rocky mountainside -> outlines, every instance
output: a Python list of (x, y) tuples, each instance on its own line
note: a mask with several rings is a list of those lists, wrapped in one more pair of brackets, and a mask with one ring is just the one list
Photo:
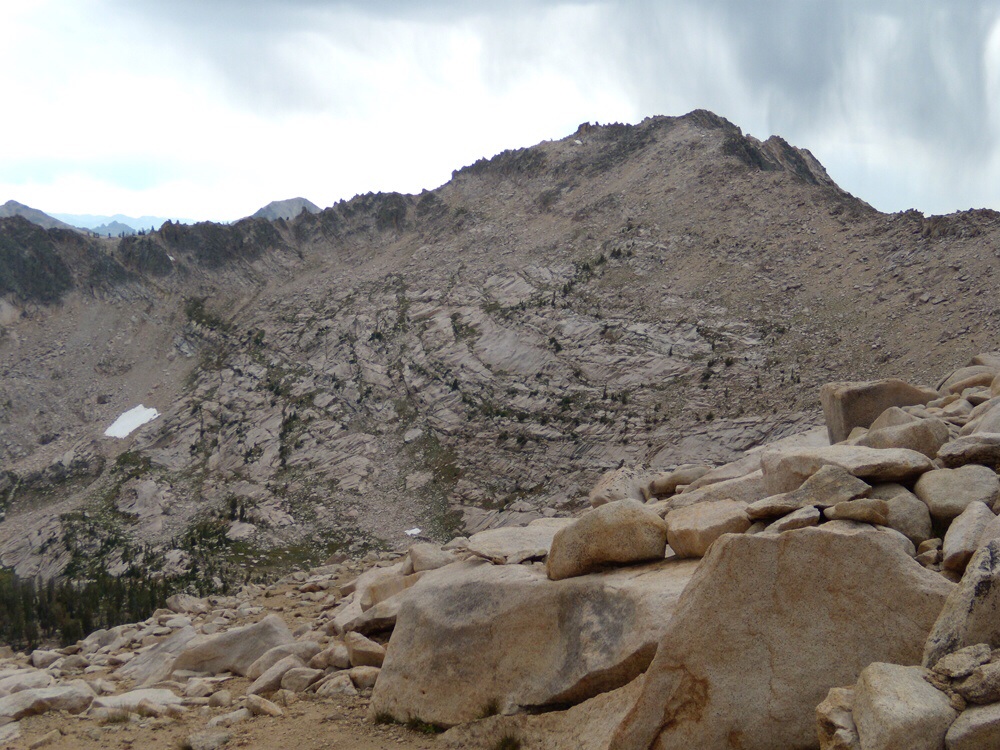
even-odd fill
[[(0, 477), (6, 519), (0, 525), (0, 562), (24, 575), (81, 574), (95, 566), (120, 571), (137, 564), (222, 583), (344, 549), (353, 553), (404, 546), (411, 532), (432, 540), (573, 511), (602, 472), (623, 465), (663, 469), (690, 461), (726, 462), (745, 450), (819, 424), (818, 386), (829, 380), (897, 375), (934, 386), (936, 373), (962, 363), (967, 348), (996, 349), (995, 259), (1000, 251), (1000, 215), (984, 210), (928, 219), (915, 211), (885, 216), (837, 187), (812, 155), (775, 137), (760, 142), (712, 113), (697, 111), (680, 118), (656, 117), (635, 125), (584, 126), (567, 138), (497, 155), (459, 170), (445, 186), (418, 195), (368, 194), (292, 220), (246, 219), (231, 225), (166, 223), (158, 232), (117, 240), (90, 240), (10, 219), (0, 221)], [(123, 441), (102, 436), (117, 416), (141, 403), (163, 414)]]
[[(667, 471), (609, 470), (589, 493), (590, 506), (571, 518), (539, 518), (524, 526), (489, 529), (439, 545), (421, 541), (402, 553), (385, 552), (293, 572), (270, 585), (245, 584), (227, 596), (171, 595), (146, 619), (78, 635), (22, 653), (0, 648), (0, 745), (6, 748), (222, 748), (449, 748), (455, 750), (635, 750), (642, 748), (877, 750), (980, 750), (1000, 743), (1000, 476), (1000, 353), (982, 353), (929, 389), (897, 379), (825, 384), (820, 393), (825, 425), (745, 453), (724, 466), (689, 464)], [(28, 592), (24, 599), (46, 599), (52, 589)]]
[(66, 223), (43, 212), (12, 200), (0, 205), (0, 218), (7, 218), (15, 216), (20, 216), (45, 229), (59, 229), (79, 231), (77, 227)]
[(281, 219), (290, 220), (295, 218), (304, 211), (310, 213), (318, 213), (321, 209), (310, 201), (304, 198), (300, 197), (277, 201), (273, 201), (256, 211), (250, 218), (273, 220)]

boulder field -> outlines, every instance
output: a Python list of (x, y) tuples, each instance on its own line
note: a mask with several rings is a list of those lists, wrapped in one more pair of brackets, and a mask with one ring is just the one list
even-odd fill
[(97, 719), (122, 711), (168, 720), (198, 709), (206, 718), (201, 733), (239, 725), (253, 715), (285, 721), (288, 702), (361, 694), (372, 722), (398, 722), (447, 730), (433, 742), (444, 747), (615, 750), (819, 748), (823, 750), (957, 749), (1000, 747), (1000, 435), (989, 416), (1000, 401), (1000, 358), (983, 354), (930, 389), (894, 381), (831, 384), (821, 394), (831, 445), (809, 433), (754, 450), (724, 467), (692, 463), (657, 473), (626, 465), (602, 477), (590, 496), (592, 507), (573, 519), (546, 519), (457, 538), (443, 546), (420, 542), (403, 555), (370, 556), (364, 564), (345, 562), (293, 574), (271, 588), (249, 586), (233, 597), (204, 599), (178, 594), (147, 621), (91, 634), (73, 646), (0, 659), (0, 742), (15, 738), (24, 717), (56, 710)]

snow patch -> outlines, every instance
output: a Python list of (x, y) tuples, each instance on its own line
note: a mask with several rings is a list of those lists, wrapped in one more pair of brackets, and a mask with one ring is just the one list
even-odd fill
[(103, 434), (108, 437), (125, 438), (141, 426), (157, 418), (161, 414), (154, 408), (147, 408), (141, 404), (122, 414)]

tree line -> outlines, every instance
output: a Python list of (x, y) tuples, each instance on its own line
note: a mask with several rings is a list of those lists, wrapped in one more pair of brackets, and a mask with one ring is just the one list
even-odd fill
[(167, 582), (153, 577), (135, 576), (114, 577), (105, 573), (84, 582), (23, 579), (12, 572), (0, 572), (0, 642), (19, 650), (31, 650), (46, 642), (58, 641), (63, 646), (74, 643), (95, 630), (145, 620), (157, 609), (164, 606), (169, 592)]

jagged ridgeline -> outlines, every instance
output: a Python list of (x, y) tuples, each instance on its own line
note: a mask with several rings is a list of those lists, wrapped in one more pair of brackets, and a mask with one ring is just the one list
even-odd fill
[[(994, 264), (1000, 223), (987, 210), (927, 219), (915, 211), (885, 216), (836, 186), (813, 155), (776, 137), (760, 142), (718, 116), (699, 110), (683, 117), (655, 117), (636, 125), (584, 125), (569, 137), (503, 153), (458, 170), (447, 184), (419, 195), (370, 194), (283, 219), (248, 218), (230, 225), (165, 223), (160, 230), (118, 240), (38, 227), (19, 217), (0, 220), (0, 522), (0, 563), (25, 579), (124, 573), (135, 566), (215, 590), (330, 557), (400, 548), (415, 534), (434, 541), (574, 511), (602, 472), (624, 465), (663, 469), (691, 461), (719, 463), (819, 422), (817, 388), (825, 381), (897, 375), (922, 383), (959, 362), (970, 348), (995, 348)], [(123, 440), (102, 436), (117, 417), (142, 402), (162, 415)]]

